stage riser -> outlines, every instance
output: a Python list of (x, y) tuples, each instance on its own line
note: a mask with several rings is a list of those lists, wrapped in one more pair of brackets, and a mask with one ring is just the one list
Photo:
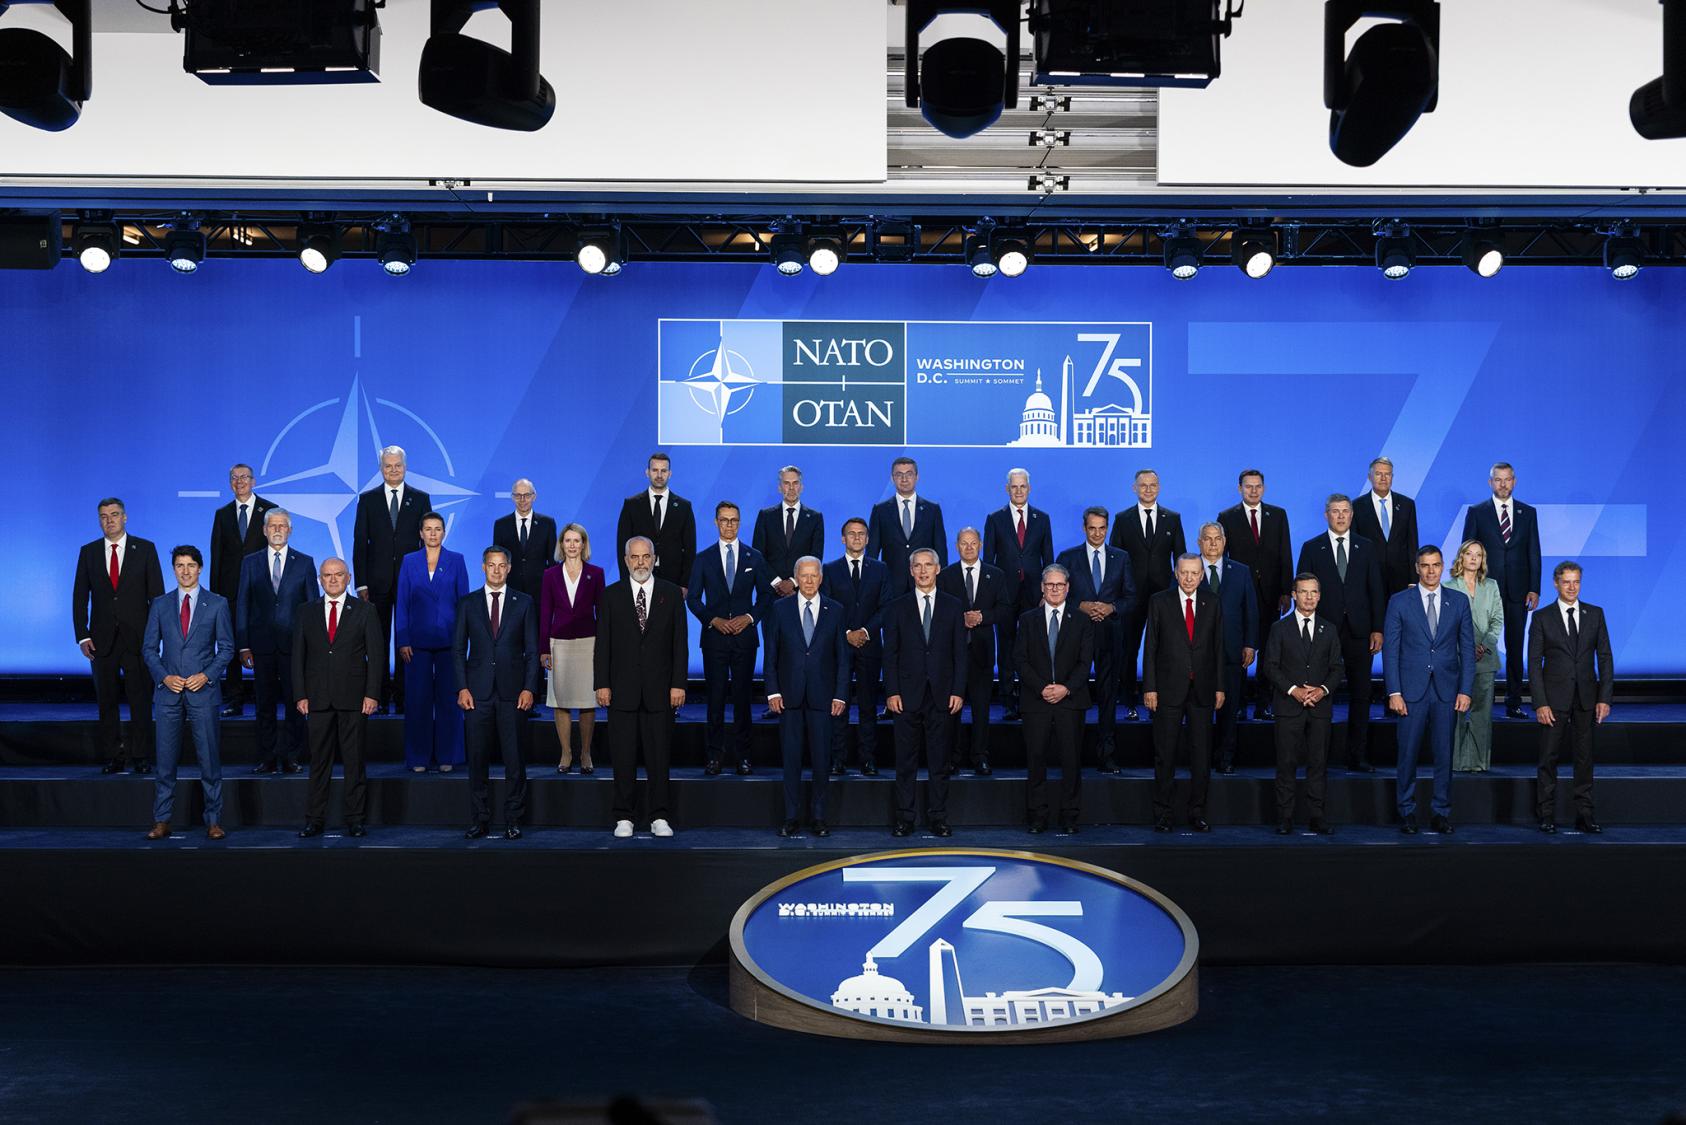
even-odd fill
[[(154, 784), (141, 777), (33, 778), (0, 775), (0, 825), (23, 828), (144, 826), (150, 824)], [(783, 784), (774, 776), (704, 778), (695, 774), (672, 782), (672, 821), (679, 827), (775, 827), (784, 820)], [(401, 775), (369, 779), (369, 822), (374, 825), (462, 827), (471, 819), (467, 778)], [(1686, 824), (1686, 771), (1671, 774), (1610, 776), (1596, 782), (1597, 815), (1604, 824)], [(604, 772), (592, 778), (535, 775), (529, 786), (527, 825), (545, 827), (612, 826), (612, 781)], [(222, 822), (229, 827), (302, 825), (307, 810), (305, 777), (258, 777), (224, 776)], [(1488, 774), (1454, 779), (1452, 815), (1455, 823), (1536, 826), (1533, 776)], [(947, 816), (955, 827), (1023, 824), (1026, 818), (1024, 778), (1001, 776), (985, 779), (963, 776), (950, 783)], [(1389, 825), (1395, 823), (1395, 788), (1391, 775), (1335, 775), (1328, 779), (1326, 813), (1332, 824)], [(1150, 776), (1085, 777), (1082, 821), (1087, 824), (1148, 825), (1153, 820)], [(1274, 783), (1269, 777), (1237, 775), (1212, 778), (1206, 816), (1216, 826), (1262, 826), (1276, 823)], [(851, 777), (831, 783), (829, 820), (836, 826), (888, 827), (893, 817), (893, 780)], [(203, 791), (188, 770), (178, 779), (174, 824), (184, 826), (202, 823)], [(1557, 790), (1557, 819), (1566, 827), (1575, 820), (1571, 780), (1565, 771)], [(1418, 816), (1426, 828), (1433, 782), (1425, 773), (1418, 780)], [(502, 821), (503, 781), (493, 778), (493, 821)], [(330, 817), (338, 823), (343, 783), (336, 778), (330, 796)], [(1186, 782), (1179, 782), (1178, 817), (1186, 799)], [(919, 808), (924, 811), (926, 781), (919, 781)], [(1057, 790), (1052, 783), (1048, 793), (1057, 819)], [(1302, 800), (1296, 820), (1307, 820)]]

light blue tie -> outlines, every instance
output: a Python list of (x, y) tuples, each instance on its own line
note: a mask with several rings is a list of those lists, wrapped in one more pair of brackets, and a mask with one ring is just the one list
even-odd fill
[(274, 592), (278, 593), (280, 583), (282, 576), (282, 567), (281, 554), (278, 552), (272, 552), (272, 588)]
[(1098, 595), (1103, 583), (1103, 576), (1101, 556), (1101, 551), (1097, 548), (1093, 553), (1091, 571), (1094, 592)]
[(805, 645), (811, 645), (815, 628), (815, 621), (811, 602), (804, 605), (803, 616), (803, 630)]
[(924, 605), (922, 616), (922, 627), (924, 639), (928, 644), (930, 638), (932, 614), (931, 595), (923, 595)]
[(725, 578), (728, 593), (732, 593), (735, 577), (735, 552), (733, 546), (728, 544), (726, 549)]
[(910, 501), (905, 499), (901, 501), (902, 507), (902, 527), (904, 534), (904, 538), (911, 539), (913, 524), (913, 517), (910, 505)]
[(1438, 613), (1436, 603), (1438, 596), (1434, 593), (1429, 593), (1427, 611), (1429, 630), (1432, 637), (1436, 636), (1438, 631)]
[(1048, 632), (1048, 649), (1050, 660), (1050, 669), (1054, 667), (1055, 654), (1059, 633), (1059, 613), (1055, 609), (1050, 618)]
[(1383, 537), (1385, 541), (1390, 538), (1391, 528), (1390, 504), (1384, 500), (1381, 504), (1380, 513), (1380, 523)]

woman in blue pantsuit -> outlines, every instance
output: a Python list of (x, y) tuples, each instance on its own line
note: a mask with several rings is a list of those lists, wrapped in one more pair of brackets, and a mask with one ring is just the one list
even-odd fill
[(431, 762), (445, 773), (464, 762), (464, 727), (454, 677), (452, 648), (457, 602), (470, 590), (463, 555), (443, 548), (445, 521), (438, 513), (428, 512), (421, 521), (420, 533), (423, 549), (405, 555), (400, 564), (394, 619), (395, 640), (404, 669), (406, 698), (404, 747), (406, 765), (415, 773), (425, 772)]

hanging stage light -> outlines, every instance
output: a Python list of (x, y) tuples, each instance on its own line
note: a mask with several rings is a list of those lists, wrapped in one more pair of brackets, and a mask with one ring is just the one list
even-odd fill
[(1662, 0), (1663, 71), (1661, 76), (1636, 89), (1630, 99), (1629, 109), (1631, 124), (1642, 137), (1655, 140), (1686, 137), (1686, 0)]
[(1643, 268), (1644, 244), (1636, 237), (1629, 234), (1613, 234), (1606, 240), (1603, 251), (1604, 263), (1613, 278), (1617, 280), (1630, 280)]
[(164, 240), (163, 246), (165, 257), (174, 271), (183, 274), (194, 274), (205, 257), (206, 241), (204, 233), (200, 230), (196, 219), (185, 217), (171, 227)]
[(1465, 238), (1461, 255), (1464, 265), (1472, 272), (1483, 278), (1490, 278), (1496, 275), (1503, 267), (1505, 259), (1503, 251), (1498, 243), (1490, 239), (1481, 237), (1473, 232)]
[(844, 244), (845, 240), (841, 230), (829, 228), (811, 230), (806, 246), (808, 268), (819, 276), (829, 276), (837, 271), (845, 255)]
[(770, 242), (771, 260), (780, 274), (786, 276), (796, 276), (802, 272), (806, 263), (806, 241), (798, 229), (776, 232)]
[[(1372, 166), (1404, 137), (1422, 114), (1435, 111), (1438, 96), (1440, 16), (1438, 0), (1327, 0), (1325, 10), (1324, 99), (1330, 115), (1330, 147), (1334, 155), (1349, 166)], [(1345, 35), (1361, 18), (1383, 17), (1393, 21), (1372, 27), (1359, 36), (1349, 56), (1345, 48)]]
[[(425, 105), (473, 124), (515, 131), (536, 131), (547, 124), (555, 112), (555, 91), (540, 71), (540, 0), (431, 0), (431, 33), (422, 52), (419, 73), (419, 98)], [(474, 12), (494, 7), (502, 11), (510, 22), (510, 52), (483, 41), (461, 33)]]
[(1377, 237), (1375, 248), (1375, 262), (1387, 280), (1401, 280), (1410, 274), (1415, 262), (1415, 254), (1408, 229), (1401, 227), (1389, 227)]
[(1005, 277), (1017, 277), (1023, 275), (1031, 260), (1031, 241), (1027, 232), (1019, 230), (998, 230), (991, 237), (991, 252), (1001, 275)]
[(380, 232), (376, 242), (376, 254), (384, 271), (390, 276), (399, 277), (408, 276), (418, 259), (418, 244), (407, 222), (396, 216), (378, 228)]
[(612, 276), (619, 272), (624, 261), (621, 238), (617, 228), (602, 228), (581, 232), (576, 251), (576, 262), (584, 273), (595, 276)]
[[(1005, 107), (1018, 107), (1020, 23), (1019, 0), (907, 0), (904, 72), (905, 105), (920, 108), (926, 120), (939, 131), (956, 139), (970, 136), (996, 122)], [(992, 20), (1006, 37), (1006, 51), (983, 39), (959, 36), (942, 39), (921, 48), (921, 35), (939, 15), (972, 14)]]
[(1229, 35), (1242, 6), (1235, 0), (1156, 0), (1123, 4), (1117, 0), (1031, 0), (1028, 23), (1033, 39), (1035, 66), (1032, 82), (1036, 85), (1088, 85), (1150, 87), (1205, 87), (1220, 75), (1220, 40)]
[(1277, 247), (1277, 235), (1271, 230), (1236, 230), (1231, 237), (1232, 261), (1249, 278), (1260, 279), (1268, 275), (1276, 265)]
[(998, 271), (998, 266), (991, 251), (987, 234), (973, 233), (966, 237), (963, 249), (963, 256), (975, 277), (982, 278), (993, 277)]
[(1176, 280), (1190, 280), (1198, 274), (1203, 246), (1197, 237), (1179, 234), (1166, 234), (1163, 241), (1163, 257), (1165, 266)]
[(332, 84), (378, 81), (381, 33), (378, 10), (385, 0), (173, 0), (170, 6), (171, 28), (184, 33), (183, 68), (206, 83), (222, 85)]
[(121, 238), (116, 225), (110, 222), (97, 221), (79, 223), (74, 227), (72, 243), (79, 262), (86, 272), (96, 274), (104, 273), (120, 255)]
[[(76, 123), (91, 91), (92, 28), (88, 0), (56, 0), (52, 6), (70, 21), (72, 50), (68, 53), (46, 34), (29, 28), (0, 28), (0, 112), (26, 125), (48, 131), (61, 131)], [(10, 3), (0, 2), (0, 16), (14, 3), (42, 2), (38, 0), (14, 0)]]

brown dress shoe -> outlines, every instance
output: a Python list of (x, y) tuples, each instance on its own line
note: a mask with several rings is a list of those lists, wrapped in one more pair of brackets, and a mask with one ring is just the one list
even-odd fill
[(215, 841), (223, 840), (226, 836), (226, 832), (220, 824), (213, 824), (208, 826), (207, 835), (210, 840)]
[(168, 822), (155, 822), (152, 827), (146, 835), (146, 839), (155, 841), (166, 838), (170, 832), (170, 827)]

